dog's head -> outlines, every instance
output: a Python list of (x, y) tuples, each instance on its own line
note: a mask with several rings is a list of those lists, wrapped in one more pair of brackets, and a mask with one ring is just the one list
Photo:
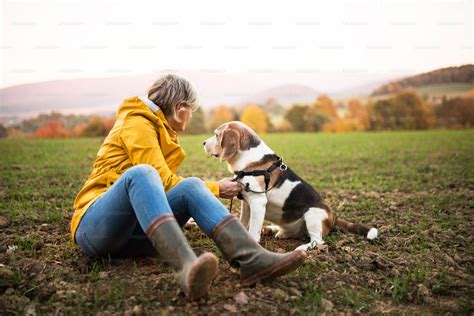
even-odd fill
[(206, 154), (220, 158), (221, 161), (226, 161), (230, 160), (240, 153), (254, 147), (257, 147), (261, 142), (258, 136), (253, 130), (243, 123), (238, 121), (233, 121), (231, 122), (225, 123), (216, 128), (213, 136), (205, 140), (203, 143)]

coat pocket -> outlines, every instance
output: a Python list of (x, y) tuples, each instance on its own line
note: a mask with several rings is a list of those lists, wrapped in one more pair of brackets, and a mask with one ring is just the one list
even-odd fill
[(120, 176), (121, 175), (115, 172), (110, 172), (107, 176), (106, 182), (106, 186), (109, 187), (110, 187), (117, 181)]

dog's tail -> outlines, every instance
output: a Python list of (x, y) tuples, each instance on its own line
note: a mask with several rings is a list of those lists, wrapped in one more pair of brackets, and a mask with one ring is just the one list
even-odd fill
[(366, 236), (367, 239), (372, 240), (376, 238), (377, 238), (378, 232), (377, 228), (372, 227), (370, 228), (366, 226), (361, 224), (357, 224), (344, 220), (337, 218), (336, 218), (334, 227), (344, 232), (348, 232), (361, 235)]

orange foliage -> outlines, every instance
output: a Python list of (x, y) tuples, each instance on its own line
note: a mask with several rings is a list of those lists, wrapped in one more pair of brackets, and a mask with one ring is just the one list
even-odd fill
[(365, 131), (367, 129), (369, 128), (369, 122), (367, 109), (362, 104), (358, 99), (351, 99), (348, 103), (347, 113), (346, 114), (346, 118), (353, 119), (357, 120)]
[(81, 123), (83, 124), (79, 124), (74, 127), (71, 132), (72, 136), (76, 137), (81, 136), (82, 133), (84, 129), (87, 124), (88, 123)]
[(107, 134), (112, 128), (115, 122), (115, 119), (113, 118), (104, 118), (103, 122), (105, 130)]
[(73, 128), (72, 134), (75, 136), (82, 136), (89, 137), (102, 136), (106, 136), (113, 126), (115, 122), (115, 118), (102, 118), (98, 116), (92, 116), (87, 123), (80, 124)]
[(335, 104), (333, 100), (329, 97), (325, 95), (323, 95), (318, 97), (314, 105), (313, 105), (316, 112), (327, 115), (328, 116), (333, 119), (337, 119), (338, 118), (337, 109)]
[(256, 105), (250, 105), (245, 108), (241, 115), (240, 120), (251, 128), (258, 133), (264, 133), (268, 130), (269, 124), (269, 119), (266, 112), (260, 107)]
[(334, 133), (344, 132), (359, 131), (364, 130), (364, 128), (358, 119), (346, 118), (344, 119), (337, 119), (324, 124), (323, 128), (323, 132), (327, 132)]
[(57, 120), (49, 120), (46, 124), (36, 130), (35, 135), (35, 137), (42, 138), (58, 138), (65, 137), (69, 136), (69, 134), (65, 128), (64, 129), (63, 124), (61, 121)]
[(217, 107), (212, 111), (212, 116), (210, 126), (209, 126), (212, 130), (216, 128), (220, 125), (227, 122), (232, 121), (236, 118), (233, 112), (228, 106), (225, 105), (221, 105)]

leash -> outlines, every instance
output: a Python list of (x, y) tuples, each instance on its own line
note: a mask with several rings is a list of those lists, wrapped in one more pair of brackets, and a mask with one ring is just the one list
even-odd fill
[[(270, 191), (278, 185), (281, 180), (283, 173), (288, 169), (287, 165), (283, 162), (283, 158), (277, 156), (278, 160), (271, 165), (268, 169), (264, 170), (242, 171), (238, 171), (234, 172), (235, 176), (231, 181), (239, 183), (243, 187), (244, 191), (259, 194), (264, 194)], [(261, 191), (256, 191), (251, 189), (248, 182), (244, 184), (240, 180), (246, 176), (254, 176), (252, 177), (262, 176), (264, 177), (265, 185), (265, 190)], [(270, 180), (271, 173), (279, 167), (280, 171), (281, 171), (277, 178), (272, 187), (268, 188)], [(231, 198), (229, 209), (229, 212), (231, 212), (233, 204), (233, 198)], [(242, 196), (239, 192), (238, 198), (242, 200)]]

